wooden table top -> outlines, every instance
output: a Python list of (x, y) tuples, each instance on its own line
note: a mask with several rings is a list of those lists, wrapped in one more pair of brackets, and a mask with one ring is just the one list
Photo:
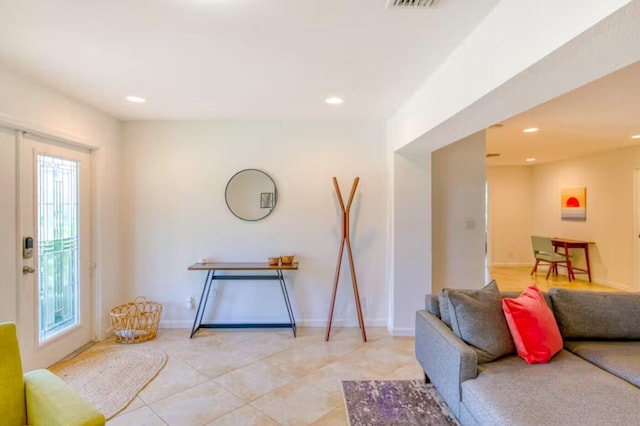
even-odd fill
[(188, 270), (236, 270), (240, 271), (261, 270), (298, 270), (298, 262), (294, 262), (291, 264), (283, 264), (271, 266), (266, 262), (209, 262), (207, 263), (196, 263), (188, 267)]
[(594, 244), (594, 242), (588, 241), (579, 240), (571, 239), (556, 237), (552, 237), (552, 241), (563, 243), (567, 243), (584, 244)]

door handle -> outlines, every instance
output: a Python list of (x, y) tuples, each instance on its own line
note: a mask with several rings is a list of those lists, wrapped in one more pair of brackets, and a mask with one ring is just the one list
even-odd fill
[(23, 274), (32, 273), (36, 272), (35, 271), (35, 269), (33, 267), (29, 266), (23, 266)]

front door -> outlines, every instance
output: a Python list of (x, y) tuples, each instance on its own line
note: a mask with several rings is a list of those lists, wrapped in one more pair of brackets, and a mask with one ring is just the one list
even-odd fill
[(91, 315), (90, 156), (88, 151), (63, 146), (29, 135), (18, 133), (19, 164), (18, 195), (19, 213), (17, 221), (20, 265), (18, 272), (18, 323), (24, 370), (48, 366), (89, 342), (92, 336)]

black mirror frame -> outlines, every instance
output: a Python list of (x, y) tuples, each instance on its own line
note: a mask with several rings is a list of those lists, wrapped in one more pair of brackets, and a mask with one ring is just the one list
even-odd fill
[[(225, 202), (230, 212), (239, 219), (249, 222), (254, 222), (262, 220), (269, 216), (273, 211), (276, 207), (278, 199), (278, 193), (277, 186), (275, 182), (271, 176), (267, 173), (259, 169), (251, 168), (247, 168), (239, 171), (232, 176), (228, 181), (225, 188)], [(259, 218), (253, 219), (247, 219), (242, 217), (237, 214), (233, 210), (229, 204), (227, 195), (230, 183), (232, 182), (234, 178), (240, 174), (249, 171), (256, 171), (261, 173), (267, 177), (272, 183), (274, 188), (274, 193), (273, 208), (268, 209), (268, 213), (263, 216)]]

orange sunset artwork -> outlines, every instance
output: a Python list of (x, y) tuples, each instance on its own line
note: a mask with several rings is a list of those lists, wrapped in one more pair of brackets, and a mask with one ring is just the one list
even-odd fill
[(561, 220), (580, 221), (586, 221), (586, 190), (585, 186), (580, 188), (567, 188), (561, 189)]

